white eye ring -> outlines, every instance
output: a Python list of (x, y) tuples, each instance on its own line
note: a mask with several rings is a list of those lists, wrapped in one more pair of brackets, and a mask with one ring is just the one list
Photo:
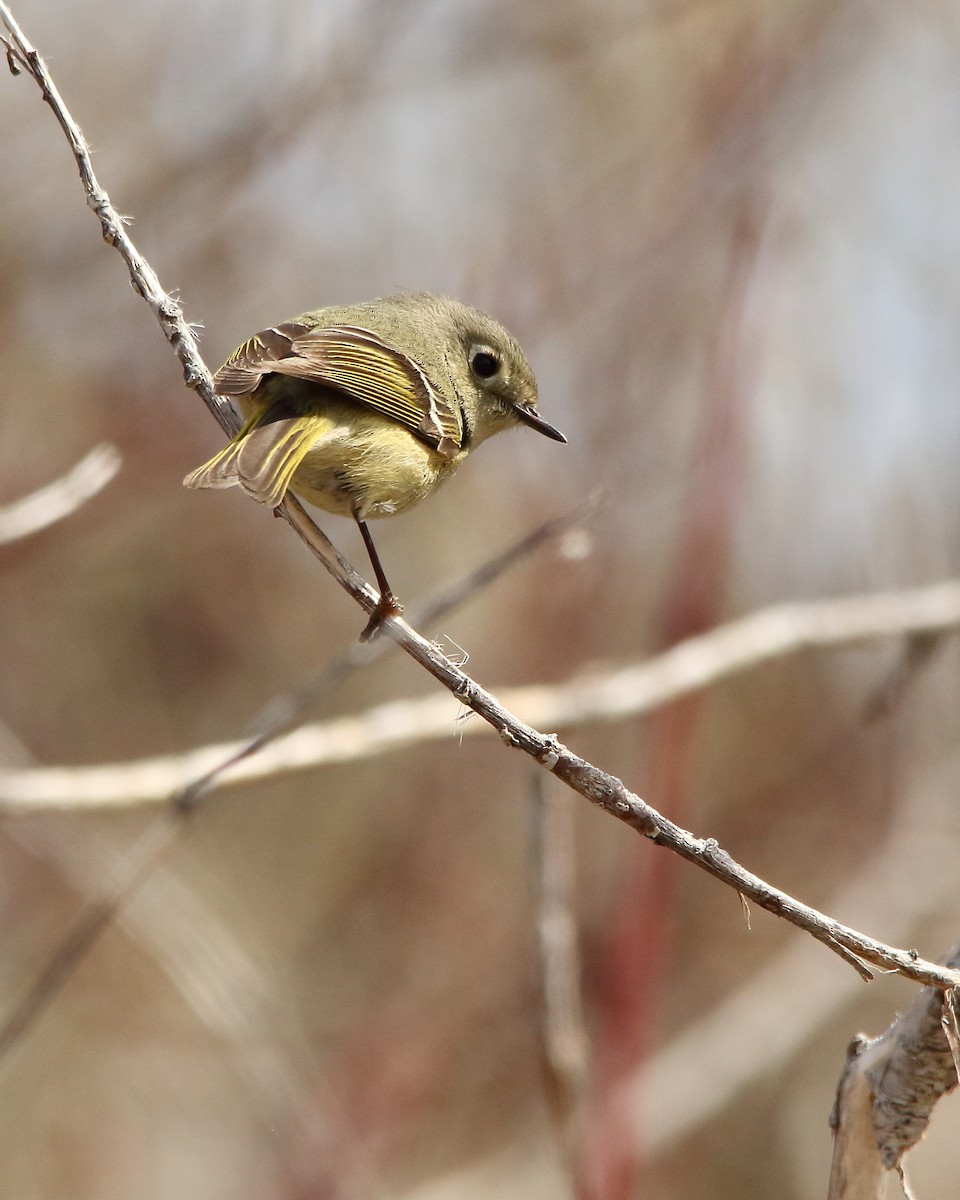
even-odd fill
[(503, 365), (502, 360), (496, 353), (487, 347), (479, 346), (472, 348), (469, 357), (469, 365), (474, 374), (481, 380), (490, 380), (500, 373)]

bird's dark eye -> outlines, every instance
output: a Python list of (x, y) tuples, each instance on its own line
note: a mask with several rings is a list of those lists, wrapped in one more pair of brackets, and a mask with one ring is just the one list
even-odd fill
[(473, 371), (480, 379), (489, 379), (495, 376), (501, 369), (501, 360), (493, 353), (483, 350), (477, 350), (471, 355), (470, 364)]

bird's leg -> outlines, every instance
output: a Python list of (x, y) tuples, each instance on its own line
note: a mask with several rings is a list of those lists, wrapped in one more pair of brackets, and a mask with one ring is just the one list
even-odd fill
[(354, 517), (358, 526), (369, 556), (377, 581), (380, 592), (380, 597), (368, 623), (360, 635), (361, 642), (368, 642), (377, 635), (384, 620), (389, 617), (401, 615), (404, 610), (391, 588), (388, 582), (366, 522), (354, 512)]

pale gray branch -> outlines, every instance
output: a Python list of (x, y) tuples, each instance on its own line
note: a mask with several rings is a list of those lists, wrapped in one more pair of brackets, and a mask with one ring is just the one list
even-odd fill
[[(853, 1000), (859, 980), (848, 971), (824, 969), (818, 962), (819, 949), (808, 940), (790, 940), (776, 955), (656, 1052), (624, 1085), (623, 1106), (630, 1115), (637, 1140), (651, 1156), (666, 1154), (698, 1127), (728, 1108), (744, 1090), (783, 1068), (822, 1034), (828, 1021)], [(839, 892), (830, 897), (829, 911), (842, 912), (857, 924), (871, 922), (906, 944), (933, 919), (956, 906), (960, 884), (956, 875), (954, 850), (958, 829), (956, 799), (941, 769), (911, 787), (898, 809), (884, 840)]]
[[(920, 959), (917, 955), (880, 943), (840, 924), (769, 885), (740, 866), (711, 839), (699, 839), (667, 820), (624, 786), (622, 782), (572, 753), (552, 735), (546, 735), (520, 720), (401, 619), (390, 618), (383, 630), (462, 702), (497, 730), (506, 744), (523, 750), (584, 797), (653, 841), (666, 846), (764, 908), (793, 922), (829, 947), (939, 988), (960, 986), (960, 974)], [(67, 110), (41, 58), (24, 37), (5, 2), (0, 0), (0, 16), (10, 35), (5, 40), (10, 68), (26, 70), (37, 83), (66, 135), (79, 169), (88, 204), (100, 220), (103, 236), (124, 258), (136, 290), (148, 301), (180, 359), (187, 385), (197, 390), (227, 433), (235, 432), (238, 418), (231, 408), (213, 394), (210, 376), (198, 353), (196, 341), (176, 301), (160, 287), (159, 280), (128, 237), (120, 217), (96, 179), (87, 145), (79, 128)], [(368, 613), (373, 610), (377, 597), (311, 521), (299, 503), (291, 496), (278, 509), (325, 567)], [(821, 638), (838, 638), (828, 627), (821, 631)], [(888, 625), (897, 625), (896, 611), (888, 614)], [(943, 628), (943, 615), (937, 611), (937, 628)], [(767, 634), (776, 646), (776, 628)]]
[(0, 545), (28, 537), (54, 524), (75, 512), (87, 501), (99, 492), (115, 477), (122, 463), (117, 449), (109, 444), (100, 444), (94, 448), (63, 476), (0, 509)]
[[(933, 636), (960, 628), (960, 581), (950, 581), (923, 588), (771, 607), (679, 644), (651, 660), (551, 687), (506, 688), (498, 691), (505, 709), (522, 713), (531, 725), (556, 729), (644, 715), (671, 701), (778, 658), (813, 648), (836, 648), (899, 637)], [(256, 757), (238, 761), (221, 772), (211, 786), (223, 788), (266, 777), (371, 757), (427, 741), (451, 739), (490, 732), (486, 725), (456, 720), (460, 705), (441, 695), (415, 700), (397, 700), (356, 715), (303, 726), (258, 750)], [(93, 767), (51, 767), (0, 771), (0, 805), (9, 809), (97, 807), (161, 801), (240, 754), (245, 741), (203, 746), (182, 754)]]
[(8, 66), (16, 73), (25, 69), (38, 85), (43, 96), (64, 132), (78, 167), (88, 206), (98, 218), (104, 240), (118, 251), (128, 268), (134, 289), (150, 306), (182, 364), (186, 385), (197, 391), (225, 430), (231, 434), (239, 427), (236, 415), (228, 404), (214, 394), (211, 377), (199, 353), (198, 344), (177, 300), (164, 290), (151, 266), (142, 256), (126, 231), (124, 220), (97, 179), (93, 166), (90, 149), (80, 128), (68, 110), (42, 59), (26, 38), (5, 1), (0, 0), (0, 18), (8, 33), (0, 40), (6, 46)]

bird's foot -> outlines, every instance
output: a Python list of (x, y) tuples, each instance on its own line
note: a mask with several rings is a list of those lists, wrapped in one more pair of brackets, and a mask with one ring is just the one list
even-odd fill
[(375, 608), (371, 614), (369, 621), (360, 635), (360, 641), (364, 643), (370, 642), (378, 636), (386, 619), (403, 615), (404, 607), (390, 590), (382, 593)]

